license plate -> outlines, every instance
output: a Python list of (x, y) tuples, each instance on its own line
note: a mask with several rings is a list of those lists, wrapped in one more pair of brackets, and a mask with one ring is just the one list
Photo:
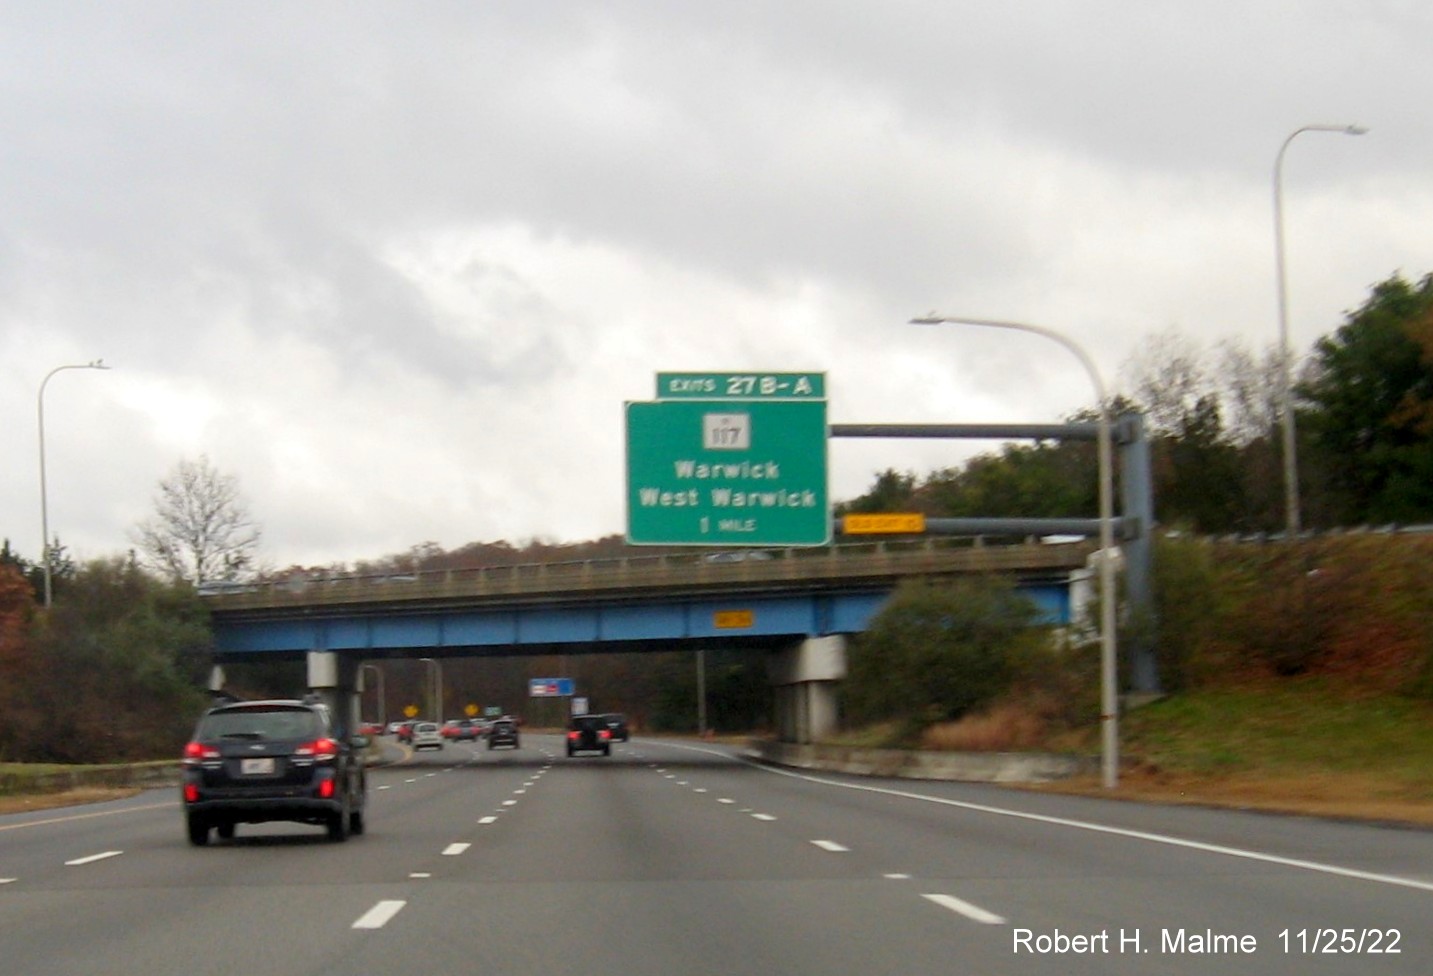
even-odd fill
[(275, 760), (271, 757), (263, 757), (261, 758), (245, 758), (241, 760), (241, 773), (245, 775), (272, 775), (275, 770)]

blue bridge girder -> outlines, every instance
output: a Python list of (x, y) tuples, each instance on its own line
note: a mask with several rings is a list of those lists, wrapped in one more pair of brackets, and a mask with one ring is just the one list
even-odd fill
[(575, 563), (538, 564), (403, 575), (287, 580), (225, 588), (209, 597), (219, 662), (320, 651), (372, 658), (410, 655), (493, 655), (670, 650), (676, 645), (776, 647), (807, 637), (862, 632), (900, 580), (913, 576), (946, 576), (990, 572), (1013, 576), (1052, 623), (1071, 621), (1070, 577), (1083, 571), (1093, 544), (976, 546), (926, 541), (751, 552), (717, 557), (687, 552)]

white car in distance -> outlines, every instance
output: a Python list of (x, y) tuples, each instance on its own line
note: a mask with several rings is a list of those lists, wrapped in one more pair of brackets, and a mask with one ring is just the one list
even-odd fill
[(426, 749), (432, 749), (443, 750), (444, 743), (439, 726), (432, 722), (420, 722), (413, 727), (412, 746), (415, 751)]

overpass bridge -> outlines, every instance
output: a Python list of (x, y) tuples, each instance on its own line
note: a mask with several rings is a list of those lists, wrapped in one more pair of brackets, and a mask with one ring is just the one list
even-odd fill
[(361, 662), (387, 658), (570, 654), (735, 646), (764, 651), (777, 696), (778, 724), (784, 738), (807, 742), (835, 725), (835, 685), (844, 675), (846, 635), (863, 631), (898, 582), (909, 577), (948, 577), (993, 573), (1013, 578), (1053, 623), (1070, 623), (1090, 574), (1086, 567), (1096, 544), (1083, 540), (1059, 544), (979, 545), (967, 540), (929, 537), (824, 547), (698, 553), (688, 551), (602, 560), (524, 564), (401, 574), (300, 579), (209, 587), (204, 592), (212, 615), (218, 664), (279, 656), (307, 658), (310, 686), (342, 701), (355, 695)]

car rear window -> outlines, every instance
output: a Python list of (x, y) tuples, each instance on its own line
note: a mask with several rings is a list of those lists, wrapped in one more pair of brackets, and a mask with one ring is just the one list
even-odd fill
[(274, 709), (245, 709), (211, 713), (202, 720), (197, 737), (202, 740), (229, 738), (270, 739), (284, 740), (316, 737), (323, 732), (322, 723), (318, 715), (307, 709), (278, 708)]

